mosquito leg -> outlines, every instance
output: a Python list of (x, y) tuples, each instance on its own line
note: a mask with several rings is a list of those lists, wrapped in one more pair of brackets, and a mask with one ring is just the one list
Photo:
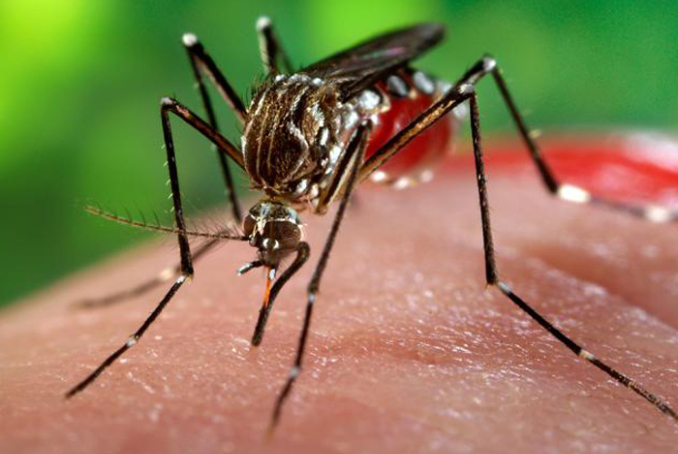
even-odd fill
[[(173, 113), (197, 130), (216, 145), (219, 153), (227, 155), (235, 162), (242, 167), (242, 154), (238, 148), (187, 108), (171, 98), (163, 98), (162, 102), (163, 122), (168, 113)], [(157, 276), (132, 288), (104, 297), (79, 301), (76, 305), (87, 307), (96, 307), (113, 304), (126, 298), (140, 295), (168, 281), (181, 272), (181, 265), (165, 269)], [(219, 241), (215, 240), (208, 240), (197, 248), (193, 256), (193, 261), (207, 253)]]
[(307, 289), (308, 296), (302, 331), (299, 340), (294, 364), (290, 370), (287, 380), (277, 399), (271, 419), (269, 429), (269, 435), (274, 430), (280, 418), (283, 405), (290, 393), (293, 386), (301, 371), (303, 357), (308, 337), (313, 309), (323, 273), (328, 262), (333, 245), (352, 193), (358, 181), (358, 172), (363, 159), (371, 127), (366, 123), (359, 127), (347, 148), (347, 153), (358, 153), (349, 174), (340, 204), (334, 218), (331, 228)]
[[(328, 210), (329, 206), (342, 191), (347, 189), (346, 183), (347, 179), (350, 175), (350, 171), (355, 164), (356, 159), (359, 158), (360, 147), (348, 148), (341, 159), (337, 162), (333, 172), (334, 174), (325, 187), (321, 191), (318, 198), (318, 202), (315, 211), (322, 214)], [(350, 207), (355, 203), (357, 194), (355, 193), (351, 196)], [(358, 162), (357, 166), (361, 166), (361, 162)]]
[(237, 164), (244, 169), (244, 163), (242, 154), (239, 148), (234, 145), (222, 135), (188, 108), (172, 98), (164, 97), (161, 102), (163, 112), (174, 114), (196, 130), (209, 140), (216, 145), (218, 150), (228, 155)]
[(396, 153), (411, 139), (462, 102), (468, 101), (471, 108), (471, 127), (479, 197), (482, 224), (486, 277), (487, 284), (495, 286), (516, 305), (559, 341), (581, 358), (586, 360), (609, 375), (613, 379), (637, 393), (659, 410), (677, 420), (678, 415), (667, 403), (648, 391), (640, 384), (601, 361), (563, 333), (512, 291), (506, 283), (500, 281), (495, 259), (490, 220), (486, 180), (481, 144), (481, 138), (477, 98), (472, 84), (464, 84), (452, 88), (445, 96), (388, 142), (369, 159), (364, 163), (361, 173), (364, 177)]
[(653, 222), (668, 222), (678, 220), (678, 212), (659, 206), (636, 206), (607, 200), (593, 196), (585, 189), (569, 184), (559, 183), (543, 158), (538, 145), (526, 123), (509, 91), (501, 70), (493, 56), (486, 55), (473, 65), (459, 80), (455, 86), (459, 86), (466, 83), (474, 85), (486, 75), (491, 74), (496, 84), (523, 141), (529, 152), (530, 157), (536, 166), (543, 182), (548, 191), (553, 195), (567, 201), (579, 203), (590, 203), (605, 206), (632, 214), (646, 219)]
[[(261, 57), (265, 72), (269, 75), (274, 75), (282, 73), (289, 73), (293, 72), (292, 66), (279, 40), (276, 35), (270, 18), (263, 16), (257, 20), (256, 27), (259, 37), (259, 42)], [(279, 60), (282, 65), (282, 72), (278, 65)]]
[(486, 268), (486, 278), (488, 285), (494, 285), (517, 306), (527, 314), (553, 336), (579, 357), (589, 362), (607, 374), (616, 381), (637, 393), (663, 413), (677, 420), (678, 416), (669, 404), (647, 390), (633, 379), (616, 370), (600, 360), (559, 330), (511, 290), (507, 284), (499, 280), (493, 247), (486, 179), (481, 144), (479, 113), (476, 95), (471, 85), (464, 85), (471, 108), (471, 124), (475, 163), (481, 214)]
[(175, 221), (178, 231), (177, 235), (181, 259), (180, 264), (181, 274), (177, 279), (149, 317), (125, 343), (102, 362), (100, 366), (87, 377), (66, 393), (66, 399), (82, 391), (93, 382), (126, 351), (137, 343), (146, 331), (157, 318), (176, 293), (187, 280), (192, 277), (194, 272), (182, 206), (177, 167), (169, 115), (177, 105), (174, 101), (164, 98), (161, 105), (161, 117), (169, 174)]
[[(246, 112), (243, 103), (209, 56), (195, 35), (185, 34), (183, 40), (196, 80), (208, 122), (214, 131), (219, 131), (215, 113), (205, 84), (202, 75), (201, 68), (207, 73), (234, 111), (241, 123), (246, 116)], [(217, 153), (232, 209), (233, 217), (238, 223), (242, 223), (242, 212), (236, 191), (232, 173), (227, 161), (227, 157), (223, 150), (218, 150)]]
[[(150, 279), (135, 286), (100, 298), (90, 298), (81, 300), (75, 303), (75, 307), (92, 308), (97, 308), (106, 306), (142, 295), (177, 277), (181, 272), (181, 264), (174, 265), (176, 266), (166, 268), (155, 277)], [(191, 254), (193, 263), (194, 263), (213, 248), (221, 240), (217, 239), (210, 239), (199, 245)], [(224, 233), (231, 230), (229, 229), (217, 233)]]
[[(184, 34), (183, 39), (196, 80), (210, 128), (215, 134), (219, 135), (218, 127), (213, 107), (203, 79), (201, 69), (207, 73), (219, 92), (231, 107), (242, 125), (245, 120), (247, 114), (243, 103), (194, 34)], [(153, 289), (175, 277), (180, 273), (181, 265), (165, 269), (155, 277), (134, 287), (99, 298), (89, 298), (74, 303), (78, 307), (94, 308), (108, 305), (143, 294)], [(227, 156), (233, 157), (234, 152), (240, 154), (234, 146), (229, 143), (226, 148), (220, 146), (218, 141), (212, 140), (217, 149), (217, 153), (232, 209), (233, 217), (237, 223), (242, 223), (242, 211), (238, 198), (231, 170), (228, 164)], [(208, 240), (197, 247), (192, 256), (193, 260), (197, 260), (212, 249), (217, 244), (219, 240)], [(242, 156), (234, 160), (242, 167)], [(228, 142), (223, 136), (221, 142)], [(178, 110), (183, 106), (176, 106)], [(184, 119), (190, 123), (185, 115)]]
[(101, 363), (102, 364), (86, 378), (71, 389), (66, 393), (65, 397), (69, 398), (82, 391), (93, 382), (124, 353), (138, 342), (148, 328), (155, 320), (179, 289), (186, 281), (190, 275), (182, 274), (175, 282), (156, 308), (137, 331), (119, 348)]
[[(242, 101), (233, 88), (228, 82), (211, 57), (207, 52), (194, 34), (188, 33), (183, 35), (183, 43), (187, 50), (193, 66), (198, 67), (204, 71), (213, 82), (217, 90), (223, 98), (230, 106), (241, 123), (244, 124), (247, 118), (247, 111)], [(199, 86), (203, 86), (200, 78), (197, 75)]]
[[(346, 182), (346, 177), (350, 174), (349, 170), (359, 156), (360, 151), (360, 147), (356, 146), (352, 147), (348, 147), (346, 152), (336, 167), (334, 172), (335, 176), (322, 191), (318, 198), (318, 203), (315, 209), (316, 213), (325, 213), (329, 204), (345, 186), (341, 186)], [(309, 250), (303, 256), (301, 251), (298, 250), (297, 257), (293, 263), (276, 282), (271, 291), (267, 304), (262, 306), (254, 333), (252, 339), (252, 345), (257, 346), (262, 343), (265, 327), (272, 309), (275, 298), (284, 284), (305, 262), (308, 258)], [(308, 248), (307, 243), (301, 243), (300, 246), (304, 245)]]
[(266, 324), (276, 298), (279, 293), (288, 280), (303, 266), (310, 256), (310, 246), (305, 242), (301, 242), (297, 247), (297, 255), (294, 261), (282, 274), (275, 282), (270, 292), (267, 303), (261, 308), (258, 319), (252, 338), (251, 342), (253, 346), (259, 346), (262, 342)]

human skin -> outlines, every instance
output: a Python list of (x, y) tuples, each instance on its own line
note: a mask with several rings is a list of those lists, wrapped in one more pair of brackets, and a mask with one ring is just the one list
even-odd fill
[[(197, 263), (195, 279), (180, 292), (137, 345), (83, 392), (66, 401), (63, 394), (89, 373), (140, 325), (166, 289), (158, 289), (120, 304), (96, 310), (74, 310), (72, 302), (136, 284), (176, 261), (176, 247), (146, 247), (79, 274), (0, 315), (0, 453), (73, 453), (356, 452), (367, 453), (444, 452), (671, 452), (678, 443), (678, 423), (567, 350), (494, 288), (485, 286), (480, 221), (473, 168), (468, 158), (447, 160), (433, 182), (405, 191), (371, 187), (361, 191), (359, 199), (349, 209), (321, 285), (302, 372), (271, 440), (264, 437), (274, 402), (292, 363), (305, 306), (305, 288), (332, 218), (302, 214), (312, 251), (310, 263), (288, 284), (278, 298), (261, 348), (249, 346), (264, 287), (264, 275), (256, 271), (237, 278), (235, 270), (254, 257), (254, 250), (243, 243), (228, 243)], [(488, 165), (492, 222), (500, 274), (526, 301), (591, 352), (678, 407), (678, 328), (675, 225), (655, 224), (598, 207), (569, 204), (548, 196), (523, 153), (507, 164)]]

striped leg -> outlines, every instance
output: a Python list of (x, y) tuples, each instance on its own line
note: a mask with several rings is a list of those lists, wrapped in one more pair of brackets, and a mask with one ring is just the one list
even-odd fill
[(294, 364), (290, 370), (285, 384), (276, 401), (269, 427), (269, 435), (273, 433), (280, 419), (283, 406), (291, 391), (293, 386), (301, 372), (303, 357), (309, 334), (313, 310), (322, 276), (330, 256), (331, 251), (345, 213), (348, 203), (357, 184), (358, 171), (363, 160), (370, 131), (370, 125), (360, 125), (347, 149), (346, 154), (355, 155), (346, 184), (341, 200), (329, 233), (307, 289), (307, 302), (303, 325), (298, 345)]
[[(172, 99), (164, 98), (161, 104), (161, 117), (170, 182), (172, 199), (180, 253), (180, 275), (176, 280), (151, 314), (145, 321), (124, 344), (110, 355), (89, 375), (65, 394), (67, 399), (82, 391), (92, 383), (121, 356), (138, 342), (150, 326), (158, 317), (177, 292), (194, 274), (193, 265), (184, 216), (183, 212), (176, 159), (171, 129), (169, 114), (174, 113), (197, 129), (214, 139), (219, 134), (214, 131), (209, 131), (209, 127), (202, 121), (185, 108)], [(233, 154), (237, 150), (226, 141), (223, 148), (233, 147)]]
[[(194, 34), (183, 35), (183, 43), (186, 48), (200, 94), (208, 124), (215, 132), (219, 132), (216, 116), (202, 74), (206, 73), (216, 87), (218, 91), (231, 107), (239, 121), (242, 124), (248, 114), (243, 103)], [(181, 271), (181, 264), (164, 269), (156, 276), (131, 288), (124, 289), (118, 292), (101, 297), (89, 298), (78, 301), (74, 304), (79, 307), (92, 308), (106, 306), (145, 294), (179, 275)], [(216, 150), (232, 211), (233, 218), (239, 225), (242, 221), (242, 209), (238, 198), (232, 173), (228, 163), (228, 151), (214, 146)], [(199, 245), (192, 254), (193, 261), (197, 261), (211, 250), (220, 240), (210, 239)]]
[[(200, 94), (207, 120), (214, 131), (219, 131), (215, 113), (201, 73), (205, 72), (215, 85), (218, 91), (231, 107), (242, 126), (248, 114), (243, 103), (204, 48), (195, 35), (186, 33), (183, 37), (183, 42), (188, 54)], [(223, 150), (217, 150), (217, 154), (220, 164), (229, 199), (232, 207), (233, 217), (238, 223), (242, 222), (242, 213), (240, 204), (238, 199), (232, 174), (227, 161), (227, 157)]]
[[(274, 75), (282, 73), (289, 73), (293, 72), (292, 66), (275, 32), (270, 18), (263, 16), (257, 20), (256, 27), (259, 38), (259, 42), (261, 57), (265, 72), (269, 75)], [(278, 67), (280, 62), (282, 68)]]
[[(584, 359), (642, 397), (662, 412), (678, 421), (678, 416), (669, 404), (647, 390), (636, 381), (603, 362), (570, 338), (552, 324), (512, 291), (508, 285), (500, 280), (495, 258), (490, 219), (489, 204), (481, 143), (480, 120), (476, 93), (472, 82), (452, 87), (444, 97), (397, 134), (370, 158), (366, 161), (361, 170), (361, 175), (364, 179), (390, 157), (394, 155), (416, 136), (463, 102), (469, 102), (471, 110), (471, 126), (483, 235), (486, 281), (488, 285), (496, 286), (507, 298), (576, 355)], [(566, 186), (561, 186), (553, 181), (556, 193)], [(550, 173), (546, 172), (541, 175), (547, 178)], [(533, 157), (539, 157), (537, 148)], [(476, 81), (472, 78), (466, 78), (471, 82)], [(524, 135), (531, 142), (529, 136)], [(542, 162), (539, 158), (536, 163)]]
[(493, 56), (486, 55), (473, 65), (457, 82), (456, 87), (467, 83), (474, 85), (486, 75), (491, 74), (516, 126), (520, 136), (528, 149), (530, 157), (536, 166), (546, 189), (553, 195), (570, 202), (595, 204), (626, 212), (653, 222), (669, 222), (678, 220), (678, 213), (663, 207), (650, 205), (646, 206), (637, 206), (611, 201), (593, 196), (585, 189), (570, 184), (558, 182), (550, 168), (543, 158), (540, 150), (515, 103), (509, 91), (501, 70)]

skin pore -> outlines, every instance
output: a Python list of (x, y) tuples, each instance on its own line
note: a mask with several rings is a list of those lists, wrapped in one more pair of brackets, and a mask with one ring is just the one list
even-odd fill
[[(669, 452), (678, 443), (678, 424), (562, 346), (495, 289), (485, 287), (480, 223), (474, 173), (468, 156), (445, 161), (433, 182), (405, 191), (365, 186), (347, 214), (320, 289), (303, 370), (273, 438), (267, 442), (265, 434), (273, 404), (292, 364), (305, 303), (305, 288), (335, 211), (321, 218), (302, 213), (306, 238), (312, 246), (311, 259), (280, 293), (261, 347), (248, 346), (266, 282), (260, 269), (237, 278), (234, 271), (254, 257), (254, 250), (243, 243), (227, 243), (196, 264), (195, 282), (183, 288), (142, 339), (88, 389), (66, 402), (62, 394), (85, 376), (138, 327), (167, 289), (163, 288), (111, 307), (93, 310), (74, 310), (73, 301), (138, 283), (177, 260), (176, 247), (143, 247), (67, 280), (0, 315), (0, 452), (101, 453), (136, 452), (375, 452)], [(522, 298), (591, 352), (678, 407), (678, 327), (675, 225), (650, 223), (617, 212), (559, 201), (547, 196), (521, 148), (513, 146), (516, 158), (509, 167), (488, 152), (489, 191), (499, 273)]]

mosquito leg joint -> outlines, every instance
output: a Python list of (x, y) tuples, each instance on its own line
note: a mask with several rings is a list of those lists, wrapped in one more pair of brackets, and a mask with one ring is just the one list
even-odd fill
[(483, 57), (482, 61), (483, 65), (483, 71), (487, 73), (488, 73), (497, 69), (498, 69), (498, 65), (496, 60), (491, 56), (491, 55), (487, 54)]
[(591, 353), (585, 349), (582, 348), (579, 352), (578, 355), (579, 357), (588, 361), (593, 361), (595, 360), (595, 356)]
[(196, 35), (192, 33), (184, 33), (182, 37), (182, 42), (185, 47), (190, 48), (195, 46), (200, 43)]

